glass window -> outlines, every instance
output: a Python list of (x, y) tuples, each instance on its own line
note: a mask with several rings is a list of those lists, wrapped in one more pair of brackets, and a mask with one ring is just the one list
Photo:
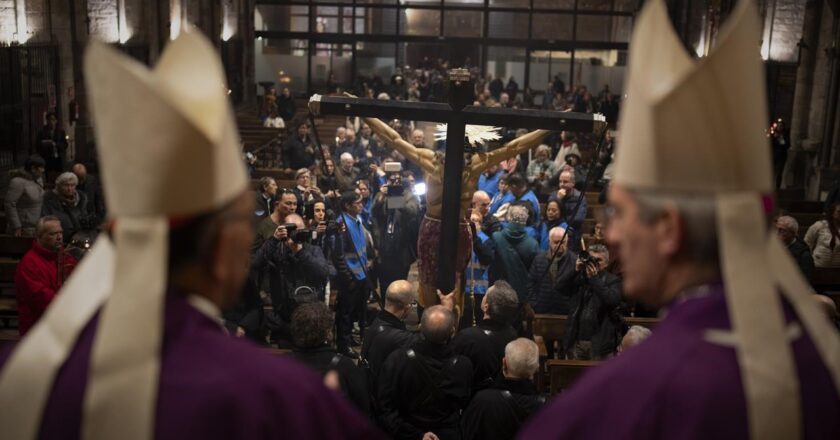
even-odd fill
[(610, 11), (612, 0), (578, 0), (578, 9), (582, 10)]
[(489, 7), (506, 7), (527, 8), (531, 5), (529, 0), (489, 0)]
[(486, 74), (494, 78), (501, 78), (504, 85), (506, 85), (512, 76), (519, 85), (520, 89), (524, 88), (524, 81), (526, 54), (525, 48), (498, 46), (491, 46), (487, 48), (487, 59), (485, 64), (486, 70)]
[(549, 14), (544, 13), (533, 15), (532, 30), (532, 38), (536, 39), (555, 40), (572, 40), (573, 35), (573, 18), (571, 14)]
[(454, 10), (452, 11), (447, 11), (444, 17), (444, 35), (458, 37), (481, 37), (483, 24), (482, 18), (483, 13), (479, 11), (470, 11)]
[(401, 31), (400, 33), (404, 35), (415, 35), (438, 36), (440, 31), (440, 11), (436, 10), (418, 9), (408, 8), (402, 11), (402, 16), (400, 21)]
[(574, 6), (575, 0), (534, 0), (534, 8), (551, 9), (558, 9), (573, 10)]
[(615, 4), (614, 8), (615, 11), (628, 12), (636, 12), (640, 2), (637, 0), (615, 0)]
[(255, 31), (280, 31), (303, 32), (308, 31), (308, 7), (296, 5), (292, 6), (286, 5), (279, 5), (259, 4), (255, 6), (254, 21)]
[(632, 30), (632, 17), (626, 16), (613, 16), (611, 19), (611, 30), (610, 41), (615, 42), (622, 42), (629, 43)]
[(576, 40), (583, 41), (600, 41), (604, 42), (609, 41), (610, 31), (610, 23), (611, 17), (607, 16), (587, 15), (577, 15)]
[(324, 6), (318, 6), (316, 9), (316, 33), (352, 33), (352, 8), (348, 7)]
[(356, 56), (357, 76), (356, 80), (358, 85), (366, 82), (370, 85), (370, 80), (377, 76), (386, 82), (394, 73), (396, 65), (395, 55), (396, 43), (384, 43), (358, 42), (356, 45)]
[(604, 99), (608, 89), (610, 94), (620, 94), (623, 86), (626, 66), (619, 65), (619, 50), (575, 50), (576, 76), (582, 85), (586, 86), (591, 95), (594, 102)]
[[(543, 106), (543, 108), (553, 108), (554, 98), (550, 89), (554, 86), (555, 79), (560, 81), (556, 84), (563, 89), (568, 89), (569, 80), (571, 69), (571, 52), (555, 51), (532, 51), (530, 60), (529, 83), (531, 88), (538, 94), (542, 92), (543, 96), (535, 101), (536, 104)], [(562, 107), (562, 102), (556, 103)], [(546, 96), (546, 90), (549, 90)], [(548, 102), (544, 103), (547, 98)]]
[(314, 53), (311, 56), (311, 73), (312, 87), (319, 91), (325, 91), (328, 85), (333, 84), (340, 87), (345, 90), (349, 90), (351, 83), (352, 57), (352, 46), (347, 44), (315, 43)]
[(356, 4), (396, 4), (398, 0), (356, 0)]
[(510, 12), (489, 12), (489, 18), (488, 29), (489, 37), (500, 38), (528, 38), (528, 13)]
[(355, 33), (360, 34), (391, 35), (396, 34), (396, 29), (397, 9), (362, 8), (356, 7), (356, 26)]
[(255, 79), (257, 83), (264, 82), (272, 82), (289, 87), (294, 92), (305, 92), (308, 86), (306, 82), (307, 74), (307, 40), (271, 39), (256, 38), (254, 42), (255, 46)]
[(481, 8), (484, 4), (484, 0), (444, 0), (445, 5), (471, 6)]

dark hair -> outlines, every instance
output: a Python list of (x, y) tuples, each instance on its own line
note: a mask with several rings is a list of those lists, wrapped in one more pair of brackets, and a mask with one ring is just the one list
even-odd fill
[(834, 213), (839, 206), (840, 208), (840, 202), (835, 202), (830, 205), (829, 209), (826, 214), (826, 220), (828, 224), (832, 237), (828, 247), (833, 250), (835, 246), (840, 239), (840, 232), (837, 227), (835, 221), (833, 217)]
[(360, 195), (354, 191), (346, 191), (341, 193), (341, 205), (342, 209), (346, 209), (346, 206), (356, 202), (361, 199), (361, 195)]
[(507, 177), (506, 181), (509, 186), (523, 187), (527, 187), (527, 182), (521, 173), (512, 173)]
[(543, 215), (545, 220), (548, 221), (547, 214), (548, 210), (548, 206), (553, 203), (556, 204), (560, 213), (560, 218), (557, 220), (562, 220), (562, 216), (563, 214), (562, 209), (562, 205), (558, 199), (551, 199), (546, 203), (545, 208), (543, 211)]
[(34, 155), (29, 156), (24, 163), (24, 171), (31, 172), (33, 167), (37, 166), (41, 167), (45, 167), (45, 160), (41, 156), (37, 154), (32, 154)]
[(291, 318), (290, 329), (293, 344), (299, 348), (315, 348), (324, 345), (330, 337), (330, 333), (333, 326), (333, 320), (329, 309), (323, 302), (310, 302), (298, 306), (292, 314)]

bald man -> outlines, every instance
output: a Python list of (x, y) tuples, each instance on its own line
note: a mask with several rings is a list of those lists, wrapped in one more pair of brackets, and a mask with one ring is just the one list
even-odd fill
[[(473, 251), (465, 273), (465, 298), (470, 299), (464, 303), (473, 310), (472, 318), (476, 324), (481, 322), (484, 315), (480, 307), (483, 298), (488, 288), (488, 266), (493, 256), (485, 250), (483, 246), (493, 232), (501, 229), (501, 225), (496, 217), (489, 214), (490, 198), (486, 192), (478, 190), (474, 194), (472, 200), (472, 210), (470, 215), (472, 234)], [(470, 314), (465, 313), (465, 318), (470, 320)]]
[(362, 363), (369, 371), (370, 383), (374, 383), (387, 357), (397, 349), (409, 346), (420, 339), (420, 333), (407, 330), (404, 321), (411, 311), (417, 309), (416, 288), (409, 282), (405, 280), (398, 280), (393, 282), (387, 287), (384, 306), (368, 328), (368, 332), (363, 341), (361, 352)]
[(479, 440), (512, 439), (526, 418), (539, 410), (545, 402), (545, 397), (539, 394), (532, 380), (539, 367), (539, 349), (531, 339), (519, 338), (508, 343), (504, 348), (504, 356), (501, 361), (503, 378), (493, 384), (491, 388), (480, 391), (473, 399), (463, 415), (461, 424), (463, 440)]
[(473, 372), (471, 361), (467, 357), (453, 354), (449, 344), (457, 323), (457, 316), (447, 306), (439, 305), (425, 309), (421, 321), (422, 339), (415, 342), (410, 347), (397, 350), (387, 358), (377, 382), (377, 395), (379, 407), (378, 419), (380, 424), (391, 437), (398, 440), (415, 440), (423, 438), (459, 439), (460, 414), (470, 401)]
[(295, 224), (298, 230), (304, 230), (304, 220), (297, 214), (289, 214), (277, 228), (272, 236), (264, 241), (258, 252), (254, 256), (252, 263), (252, 270), (266, 272), (269, 277), (269, 289), (273, 307), (272, 318), (268, 320), (273, 336), (287, 343), (291, 337), (288, 326), (291, 321), (291, 315), (297, 305), (295, 294), (297, 287), (306, 286), (312, 288), (320, 301), (324, 300), (329, 271), (326, 259), (320, 247), (295, 239), (294, 234), (287, 230), (285, 224)]

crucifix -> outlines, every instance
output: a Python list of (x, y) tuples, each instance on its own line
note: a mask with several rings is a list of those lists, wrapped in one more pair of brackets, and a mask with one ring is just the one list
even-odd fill
[[(518, 110), (503, 108), (487, 108), (472, 106), (474, 99), (474, 86), (467, 69), (454, 69), (449, 71), (448, 86), (449, 98), (447, 103), (388, 101), (339, 96), (325, 96), (315, 95), (310, 99), (309, 108), (313, 115), (341, 115), (362, 117), (389, 148), (395, 149), (423, 170), (427, 186), (427, 213), (421, 224), (418, 245), (420, 284), (419, 301), (425, 307), (437, 302), (436, 289), (448, 293), (455, 289), (456, 273), (463, 272), (470, 258), (472, 236), (467, 221), (466, 214), (481, 173), (505, 160), (527, 151), (539, 145), (544, 137), (552, 131), (564, 130), (590, 133), (598, 129), (606, 129), (606, 123), (601, 115), (540, 110)], [(445, 157), (429, 149), (415, 147), (404, 140), (388, 125), (376, 118), (416, 120), (447, 123), (447, 137)], [(477, 153), (466, 167), (464, 158), (466, 124), (536, 129), (489, 153)], [(463, 308), (463, 296), (459, 291), (456, 302)]]

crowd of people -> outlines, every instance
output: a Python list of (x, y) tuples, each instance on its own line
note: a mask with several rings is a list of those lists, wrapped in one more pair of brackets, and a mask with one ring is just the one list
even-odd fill
[[(418, 307), (416, 286), (407, 280), (416, 258), (419, 229), (426, 207), (423, 170), (378, 137), (364, 119), (348, 118), (328, 146), (315, 145), (307, 121), (294, 121), (294, 100), (285, 88), (278, 97), (273, 89), (266, 97), (260, 115), (266, 126), (290, 131), (278, 152), (279, 160), (295, 182), (285, 186), (272, 177), (260, 178), (251, 217), (254, 229), (247, 280), (239, 301), (223, 313), (225, 327), (232, 336), (291, 350), (291, 356), (324, 376), (325, 384), (341, 392), (361, 412), (370, 416), (384, 432), (396, 439), (511, 439), (526, 419), (540, 409), (547, 399), (532, 381), (539, 368), (539, 349), (525, 323), (538, 314), (568, 315), (567, 328), (562, 341), (544, 340), (548, 358), (601, 361), (619, 355), (651, 334), (647, 328), (626, 326), (626, 316), (656, 316), (656, 312), (628, 302), (622, 296), (622, 265), (603, 236), (600, 222), (590, 231), (583, 229), (589, 208), (585, 191), (608, 184), (614, 147), (612, 133), (597, 151), (592, 137), (563, 131), (548, 138), (532, 152), (491, 167), (481, 175), (467, 219), (473, 242), (468, 269), (457, 280), (468, 300), (465, 308), (456, 307), (455, 292), (438, 293), (439, 305)], [(46, 156), (32, 155), (11, 181), (4, 201), (9, 234), (34, 237), (33, 249), (22, 259), (15, 277), (22, 335), (38, 320), (92, 242), (107, 214), (99, 184), (80, 163), (65, 171), (57, 148), (54, 118), (50, 119), (42, 142)], [(775, 229), (808, 277), (815, 266), (840, 266), (840, 205), (835, 205), (826, 219), (812, 226), (801, 241), (795, 218), (778, 217)], [(440, 101), (447, 62), (424, 60), (417, 69), (398, 69), (386, 85), (379, 78), (363, 79), (356, 92), (361, 96), (383, 99)], [(617, 117), (619, 103), (607, 87), (594, 98), (583, 85), (569, 91), (557, 76), (544, 93), (543, 108), (604, 113), (609, 121)], [(476, 106), (534, 108), (534, 92), (520, 89), (515, 80), (476, 76)], [(442, 150), (446, 144), (428, 142), (425, 132), (412, 121), (391, 120), (387, 124), (418, 149)], [(487, 146), (489, 151), (523, 132), (504, 128), (501, 141)], [(53, 189), (45, 189), (46, 170), (57, 172)], [(419, 320), (419, 330), (409, 330), (409, 319)]]

